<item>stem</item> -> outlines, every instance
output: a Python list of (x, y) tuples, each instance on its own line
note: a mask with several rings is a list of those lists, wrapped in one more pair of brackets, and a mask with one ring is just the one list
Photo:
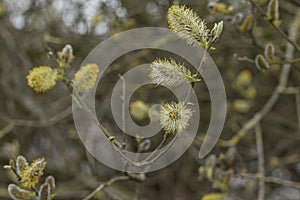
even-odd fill
[(119, 176), (117, 177), (111, 178), (110, 180), (106, 182), (101, 184), (93, 191), (87, 196), (81, 200), (88, 200), (92, 198), (94, 196), (99, 192), (109, 186), (116, 182), (127, 180), (131, 179), (127, 176)]
[[(265, 176), (265, 168), (264, 155), (263, 140), (262, 136), (262, 132), (259, 122), (255, 127), (256, 144), (257, 148), (258, 160), (258, 169), (259, 173), (263, 176)], [(265, 183), (263, 179), (261, 177), (259, 180), (259, 184), (258, 195), (257, 200), (264, 200), (265, 194)]]
[(239, 175), (239, 176), (247, 178), (258, 179), (262, 179), (264, 182), (269, 183), (273, 183), (281, 185), (288, 187), (296, 188), (300, 189), (300, 183), (298, 182), (291, 181), (282, 179), (281, 178), (271, 177), (262, 176), (261, 174), (255, 174), (243, 173)]
[[(201, 59), (199, 66), (197, 70), (199, 73), (198, 77), (199, 75), (200, 77), (202, 70), (203, 72), (204, 61), (205, 63), (206, 57), (207, 55), (211, 48), (212, 47), (208, 47), (207, 51), (205, 51)], [(189, 88), (188, 92), (184, 101), (184, 103), (185, 105), (188, 101), (190, 97), (192, 91), (195, 85), (195, 82), (193, 82), (191, 87)]]

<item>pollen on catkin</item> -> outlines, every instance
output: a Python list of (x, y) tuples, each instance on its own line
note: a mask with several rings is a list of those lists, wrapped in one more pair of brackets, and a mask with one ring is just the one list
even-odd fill
[(40, 67), (36, 67), (30, 70), (28, 75), (26, 77), (28, 85), (36, 92), (39, 93), (43, 93), (48, 91), (53, 88), (56, 84), (57, 74), (56, 70), (54, 70), (48, 66), (38, 66)]
[(91, 90), (94, 86), (97, 79), (97, 77), (99, 70), (98, 66), (95, 64), (88, 64), (84, 66), (75, 74), (73, 81), (72, 81), (74, 89), (78, 90), (76, 91), (79, 92), (86, 92)]
[(175, 134), (180, 133), (189, 126), (189, 121), (192, 115), (192, 110), (186, 107), (183, 102), (170, 102), (172, 103), (167, 103), (161, 106), (160, 115), (160, 123), (165, 133), (170, 134)]
[(150, 65), (150, 72), (148, 76), (152, 81), (154, 84), (166, 86), (176, 86), (184, 82), (185, 81), (191, 82), (192, 81), (197, 81), (191, 74), (190, 70), (189, 70), (185, 67), (182, 65), (175, 62), (176, 61), (172, 59), (166, 60), (168, 59), (155, 59)]
[(45, 167), (46, 163), (44, 158), (39, 158), (35, 160), (21, 172), (20, 177), (21, 175), (21, 182), (23, 187), (29, 189), (35, 187), (35, 185), (39, 182), (39, 178), (43, 175), (43, 171)]
[(209, 44), (209, 29), (207, 29), (205, 21), (199, 18), (195, 12), (193, 10), (186, 7), (185, 6), (173, 5), (168, 10), (168, 20), (169, 28), (174, 32), (181, 38), (185, 40), (190, 45), (196, 43), (203, 47), (203, 48), (207, 48)]

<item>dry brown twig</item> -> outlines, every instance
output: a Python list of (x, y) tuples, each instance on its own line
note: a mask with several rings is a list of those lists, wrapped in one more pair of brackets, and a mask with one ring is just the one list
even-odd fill
[(6, 135), (8, 133), (18, 126), (29, 127), (44, 127), (51, 126), (57, 123), (71, 115), (72, 111), (72, 107), (71, 106), (66, 109), (62, 111), (58, 114), (46, 120), (40, 120), (42, 121), (34, 120), (25, 120), (15, 119), (11, 118), (6, 115), (2, 113), (0, 113), (0, 119), (8, 123), (4, 128), (0, 130), (0, 139)]
[(118, 177), (114, 177), (107, 181), (108, 182), (102, 183), (94, 190), (87, 196), (81, 200), (88, 200), (95, 196), (96, 194), (105, 188), (111, 185), (116, 182), (125, 181), (123, 180), (128, 180), (131, 178), (128, 176), (116, 176)]

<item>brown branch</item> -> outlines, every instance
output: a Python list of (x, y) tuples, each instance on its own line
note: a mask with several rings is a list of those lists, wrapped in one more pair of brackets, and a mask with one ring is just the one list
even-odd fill
[[(258, 172), (263, 176), (265, 176), (265, 169), (264, 152), (263, 143), (262, 132), (261, 127), (259, 122), (255, 127), (256, 144), (257, 148), (258, 160)], [(259, 180), (259, 184), (258, 195), (257, 200), (264, 200), (265, 194), (265, 183), (263, 179), (261, 177)]]
[(247, 178), (256, 179), (261, 179), (266, 183), (273, 183), (281, 185), (288, 187), (296, 188), (300, 189), (300, 182), (296, 182), (282, 179), (281, 178), (271, 177), (262, 176), (261, 174), (255, 174), (243, 173), (239, 175), (239, 176)]
[(54, 116), (47, 120), (40, 120), (42, 121), (34, 120), (27, 120), (13, 119), (9, 117), (4, 114), (0, 113), (0, 119), (8, 123), (4, 128), (0, 130), (0, 139), (16, 127), (18, 126), (31, 127), (44, 127), (51, 126), (59, 122), (69, 116), (72, 112), (72, 108), (70, 107), (68, 107), (68, 108), (64, 110), (57, 115)]
[(111, 185), (116, 182), (127, 180), (128, 180), (131, 178), (127, 176), (117, 176), (112, 178), (108, 181), (104, 183), (102, 183), (93, 191), (87, 196), (81, 200), (88, 200), (92, 198), (94, 196), (99, 192), (105, 188)]

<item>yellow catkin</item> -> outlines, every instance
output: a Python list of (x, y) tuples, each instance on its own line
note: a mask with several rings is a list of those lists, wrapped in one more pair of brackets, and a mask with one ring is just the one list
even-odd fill
[(43, 93), (50, 90), (51, 89), (56, 85), (57, 74), (55, 70), (54, 70), (48, 66), (38, 66), (40, 67), (36, 67), (29, 71), (29, 73), (26, 78), (27, 78), (27, 82), (30, 87), (36, 92), (39, 93)]
[(203, 47), (203, 48), (207, 48), (209, 44), (208, 45), (209, 35), (209, 29), (207, 29), (205, 22), (197, 16), (197, 15), (193, 10), (186, 7), (185, 6), (173, 5), (168, 10), (168, 17), (167, 15), (168, 20), (169, 28), (181, 38), (185, 40), (190, 46), (194, 43), (196, 43)]
[(84, 66), (75, 74), (73, 81), (72, 80), (74, 89), (76, 89), (77, 92), (86, 92), (91, 90), (94, 86), (97, 79), (97, 77), (99, 70), (98, 66), (95, 64), (88, 64)]
[(21, 182), (23, 187), (26, 188), (33, 188), (39, 182), (39, 178), (43, 175), (43, 171), (45, 167), (46, 163), (44, 158), (39, 158), (35, 160), (21, 172)]
[(160, 123), (165, 133), (169, 134), (173, 134), (180, 133), (189, 126), (189, 121), (192, 115), (192, 113), (191, 109), (187, 108), (186, 107), (182, 102), (177, 103), (175, 102), (170, 102), (172, 103), (167, 103), (162, 106), (161, 105), (160, 116)]

